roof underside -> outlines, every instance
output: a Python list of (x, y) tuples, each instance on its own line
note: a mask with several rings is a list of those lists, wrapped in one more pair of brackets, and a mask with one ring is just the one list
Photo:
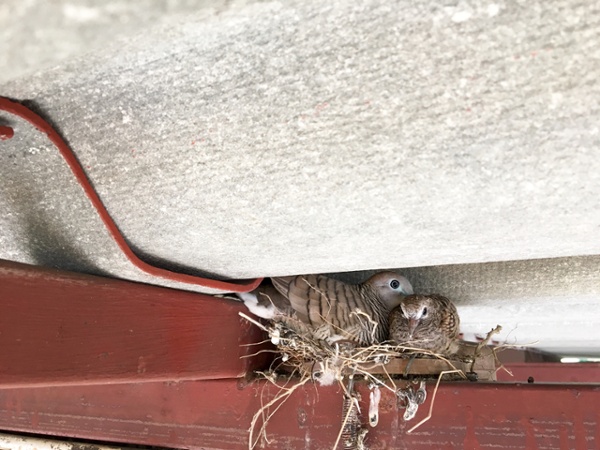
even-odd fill
[[(321, 6), (311, 3), (211, 3), (170, 2), (166, 11), (149, 1), (143, 13), (115, 0), (86, 7), (68, 2), (9, 2), (0, 12), (0, 58), (4, 58), (0, 75), (0, 95), (27, 101), (58, 127), (73, 149), (113, 218), (137, 253), (150, 262), (172, 269), (230, 278), (357, 271), (341, 277), (357, 282), (371, 270), (399, 267), (419, 291), (444, 293), (457, 303), (465, 336), (483, 335), (498, 323), (505, 327), (499, 341), (530, 345), (561, 353), (600, 355), (600, 235), (599, 66), (593, 56), (600, 47), (599, 10), (595, 2), (530, 2), (525, 6), (478, 3), (450, 7), (406, 1), (357, 3), (341, 0)], [(181, 288), (195, 289), (149, 277), (131, 266), (113, 242), (55, 148), (29, 124), (0, 111), (0, 124), (15, 128), (15, 137), (1, 144), (0, 163), (0, 258)]]

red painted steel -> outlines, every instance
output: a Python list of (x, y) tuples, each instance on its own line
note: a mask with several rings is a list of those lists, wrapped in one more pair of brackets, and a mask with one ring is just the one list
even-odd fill
[[(240, 303), (189, 292), (79, 274), (71, 274), (9, 262), (0, 262), (0, 429), (98, 440), (188, 448), (242, 449), (247, 447), (247, 430), (254, 412), (274, 395), (275, 389), (263, 382), (247, 383), (240, 376), (266, 363), (258, 358), (239, 359), (257, 348), (243, 345), (261, 341), (262, 333), (236, 315), (245, 308)], [(371, 449), (440, 449), (463, 448), (591, 449), (600, 447), (600, 385), (569, 385), (446, 383), (441, 385), (432, 419), (410, 436), (405, 431), (425, 416), (434, 387), (429, 386), (429, 398), (413, 421), (404, 423), (394, 395), (383, 390), (378, 427), (370, 431), (367, 443)], [(331, 448), (341, 424), (342, 397), (338, 387), (318, 388), (310, 384), (298, 390), (271, 419), (268, 430), (271, 441), (265, 448)], [(531, 375), (538, 381), (594, 381), (596, 365), (517, 364), (509, 364), (519, 381)], [(368, 390), (360, 385), (362, 412), (367, 411)]]
[[(247, 448), (247, 432), (251, 418), (263, 401), (271, 398), (275, 390), (260, 383), (247, 384), (232, 379), (219, 381), (160, 382), (99, 386), (68, 386), (56, 388), (0, 389), (0, 429), (111, 441), (186, 448), (240, 449)], [(370, 449), (564, 449), (587, 450), (600, 446), (600, 386), (503, 385), (468, 383), (448, 383), (440, 385), (432, 419), (410, 435), (405, 431), (425, 416), (431, 400), (432, 386), (428, 386), (429, 396), (413, 421), (403, 422), (403, 410), (398, 410), (395, 396), (386, 390), (382, 391), (379, 425), (369, 431), (367, 443)], [(337, 387), (321, 388), (307, 385), (296, 392), (273, 416), (268, 427), (269, 449), (331, 449), (341, 424), (342, 397)], [(366, 421), (368, 391), (360, 384), (362, 421)]]
[(262, 341), (262, 332), (237, 315), (246, 308), (241, 303), (194, 293), (81, 274), (67, 273), (0, 260), (0, 386), (19, 386), (122, 382), (131, 381), (236, 378), (264, 363), (260, 358), (239, 358), (255, 351), (255, 347), (244, 345)]
[(0, 126), (0, 140), (7, 140), (11, 139), (14, 135), (14, 131), (12, 127), (4, 126)]
[(509, 382), (513, 383), (518, 382), (525, 383), (529, 382), (542, 383), (560, 383), (564, 384), (581, 383), (589, 383), (600, 384), (600, 363), (563, 364), (561, 363), (547, 362), (545, 363), (510, 363), (505, 366), (511, 371), (512, 376), (503, 370), (497, 371), (497, 380), (501, 382)]
[[(17, 116), (25, 120), (34, 126), (41, 132), (47, 135), (49, 139), (57, 148), (67, 163), (72, 172), (99, 215), (110, 234), (130, 262), (141, 270), (151, 275), (179, 282), (196, 285), (228, 292), (246, 292), (255, 289), (261, 282), (263, 278), (239, 281), (223, 281), (205, 278), (174, 272), (153, 266), (141, 260), (133, 251), (125, 240), (114, 221), (91, 184), (83, 168), (75, 155), (62, 137), (47, 121), (27, 107), (4, 97), (0, 97), (0, 109)], [(13, 128), (4, 126), (0, 130), (0, 138), (5, 139), (13, 138)]]

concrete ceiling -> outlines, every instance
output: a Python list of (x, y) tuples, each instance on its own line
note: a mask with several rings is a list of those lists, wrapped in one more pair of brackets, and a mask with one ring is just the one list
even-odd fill
[[(52, 2), (9, 0), (0, 4), (0, 95), (26, 101), (54, 123), (69, 142), (117, 224), (136, 251), (147, 260), (164, 267), (231, 278), (307, 273), (358, 272), (339, 275), (355, 282), (374, 269), (399, 267), (419, 291), (444, 293), (457, 302), (466, 336), (482, 335), (499, 322), (505, 329), (499, 340), (562, 353), (600, 355), (600, 101), (600, 7), (594, 2), (419, 2), (334, 1), (323, 5), (307, 2), (194, 2), (58, 1)], [(0, 111), (0, 124), (15, 127), (15, 138), (0, 143), (0, 258), (188, 289), (194, 288), (153, 278), (138, 271), (121, 255), (53, 145), (40, 133), (21, 120)]]

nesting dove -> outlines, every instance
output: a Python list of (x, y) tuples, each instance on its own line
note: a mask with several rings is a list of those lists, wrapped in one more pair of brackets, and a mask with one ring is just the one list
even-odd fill
[(400, 304), (391, 313), (389, 319), (389, 337), (394, 343), (431, 351), (435, 353), (447, 355), (455, 353), (458, 347), (459, 318), (456, 308), (448, 298), (435, 294), (429, 295), (411, 295), (404, 298)]
[(298, 331), (310, 333), (313, 337), (331, 342), (342, 340), (350, 340), (359, 345), (369, 345), (386, 340), (388, 333), (388, 317), (391, 310), (398, 305), (404, 297), (413, 293), (412, 286), (406, 278), (393, 272), (379, 272), (361, 284), (349, 284), (321, 275), (306, 275), (271, 278), (273, 286), (261, 287), (250, 293), (238, 294), (250, 311), (260, 317), (282, 322)]

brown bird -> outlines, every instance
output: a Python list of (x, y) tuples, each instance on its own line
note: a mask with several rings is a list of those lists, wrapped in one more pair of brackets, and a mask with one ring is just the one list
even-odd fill
[(306, 275), (271, 278), (273, 286), (260, 287), (251, 293), (238, 294), (250, 311), (260, 317), (282, 322), (298, 331), (310, 333), (313, 337), (333, 342), (340, 340), (351, 340), (360, 345), (369, 345), (385, 340), (388, 334), (388, 316), (391, 310), (398, 305), (405, 296), (413, 293), (412, 286), (406, 278), (393, 272), (380, 272), (361, 284), (349, 284), (321, 275)]
[(418, 348), (436, 353), (449, 355), (455, 353), (458, 347), (459, 316), (455, 307), (449, 299), (441, 295), (432, 294), (430, 295), (411, 295), (404, 298), (400, 304), (391, 313), (389, 317), (389, 337), (395, 344)]

